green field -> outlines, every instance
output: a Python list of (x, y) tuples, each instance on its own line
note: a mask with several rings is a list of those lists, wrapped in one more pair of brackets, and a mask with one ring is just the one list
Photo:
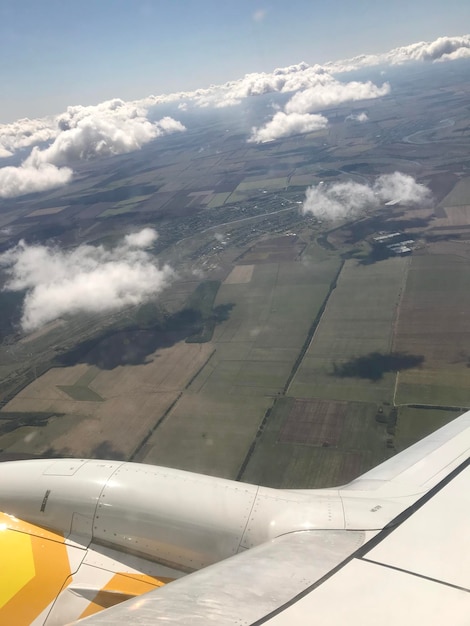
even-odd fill
[(187, 391), (179, 400), (167, 418), (149, 439), (146, 445), (134, 460), (193, 471), (232, 479), (237, 476), (240, 466), (256, 433), (259, 424), (272, 401), (269, 397), (262, 396), (248, 398), (204, 393), (198, 394)]
[(423, 409), (408, 407), (400, 407), (398, 413), (398, 418), (396, 426), (395, 441), (395, 445), (397, 452), (411, 445), (457, 417), (461, 413), (452, 411), (429, 409)]
[(100, 215), (101, 218), (106, 217), (114, 217), (112, 216), (133, 212), (136, 205), (142, 201), (150, 197), (153, 194), (148, 194), (146, 195), (136, 196), (122, 201), (115, 204), (115, 206), (106, 210), (102, 213)]
[[(211, 340), (218, 317), (217, 311), (213, 308), (217, 292), (220, 286), (220, 281), (212, 280), (214, 281), (205, 281), (198, 285), (198, 286), (188, 299), (186, 303), (186, 310), (192, 314), (195, 319), (195, 323), (199, 326), (198, 330), (186, 339), (186, 343), (204, 343)], [(220, 311), (219, 317), (224, 312)]]
[[(369, 356), (374, 362), (374, 353), (388, 355), (392, 347), (393, 325), (409, 261), (403, 258), (391, 258), (385, 261), (370, 265), (361, 265), (353, 260), (346, 262), (340, 275), (336, 287), (332, 293), (314, 336), (288, 392), (290, 396), (319, 398), (365, 402), (378, 402), (391, 401), (395, 382), (395, 373), (391, 371), (378, 372), (376, 378), (368, 377), (358, 369), (357, 375), (347, 375), (347, 371), (354, 370), (355, 359)], [(335, 372), (346, 372), (341, 375)]]
[(226, 320), (216, 325), (212, 341), (215, 351), (207, 363), (192, 381), (165, 421), (150, 439), (138, 460), (165, 464), (227, 477), (236, 477), (267, 410), (282, 392), (314, 319), (321, 307), (340, 264), (340, 259), (334, 255), (329, 256), (321, 251), (316, 255), (311, 251), (302, 262), (263, 263), (255, 266), (250, 282), (221, 284), (214, 305), (229, 312)]
[(277, 488), (312, 488), (329, 487), (346, 483), (390, 456), (393, 451), (387, 447), (386, 442), (388, 438), (384, 426), (375, 420), (377, 407), (373, 404), (355, 403), (348, 403), (346, 416), (338, 445), (334, 446), (318, 446), (279, 442), (280, 432), (294, 402), (294, 398), (284, 397), (276, 402), (247, 465), (242, 477), (245, 482), (254, 482)]
[(432, 254), (413, 257), (398, 320), (394, 349), (408, 351), (425, 359), (420, 367), (400, 372), (395, 400), (397, 404), (415, 403), (442, 406), (470, 407), (470, 354), (468, 348), (470, 340), (470, 268), (468, 260), (456, 255)]
[(85, 386), (77, 385), (69, 386), (57, 385), (57, 388), (65, 393), (73, 400), (82, 401), (99, 402), (103, 402), (103, 398), (98, 394), (92, 390)]
[(207, 205), (208, 208), (216, 208), (223, 205), (228, 198), (231, 194), (231, 192), (223, 192), (219, 193), (214, 193), (210, 201)]
[(251, 179), (247, 178), (236, 187), (235, 192), (241, 192), (261, 190), (268, 190), (285, 189), (288, 183), (288, 177), (283, 176), (283, 177), (274, 178), (258, 179)]
[(434, 406), (446, 406), (466, 408), (470, 408), (470, 369), (465, 365), (441, 366), (434, 369), (429, 368), (425, 362), (422, 369), (413, 369), (399, 373), (395, 402), (398, 406), (406, 404), (422, 404)]

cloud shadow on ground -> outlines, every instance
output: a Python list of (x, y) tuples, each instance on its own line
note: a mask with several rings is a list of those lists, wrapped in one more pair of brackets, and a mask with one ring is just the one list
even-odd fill
[(382, 379), (385, 373), (391, 372), (395, 372), (420, 366), (424, 361), (424, 356), (420, 355), (412, 355), (399, 352), (385, 354), (377, 352), (371, 352), (373, 353), (352, 359), (339, 365), (335, 363), (331, 375), (340, 378), (356, 378), (367, 379), (375, 382)]

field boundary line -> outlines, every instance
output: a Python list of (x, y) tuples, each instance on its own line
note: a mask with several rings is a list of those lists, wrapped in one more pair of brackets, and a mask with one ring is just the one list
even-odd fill
[(341, 273), (345, 264), (345, 259), (342, 259), (339, 269), (331, 282), (329, 290), (310, 328), (305, 341), (294, 364), (281, 394), (284, 396), (288, 393), (292, 382), (302, 362), (305, 355), (309, 349), (315, 337), (316, 332), (325, 311), (330, 298), (337, 285)]
[(161, 417), (157, 421), (154, 425), (148, 432), (142, 440), (136, 447), (128, 459), (129, 462), (132, 462), (140, 451), (141, 451), (147, 442), (157, 429), (164, 421), (168, 416), (183, 394), (183, 392), (179, 392), (175, 399), (165, 411)]

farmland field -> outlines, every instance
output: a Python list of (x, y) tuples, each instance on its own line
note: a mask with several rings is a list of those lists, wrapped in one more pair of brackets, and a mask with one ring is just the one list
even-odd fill
[[(283, 389), (308, 333), (309, 329), (323, 302), (339, 266), (339, 257), (316, 252), (318, 256), (308, 255), (301, 262), (261, 263), (250, 269), (251, 278), (249, 282), (232, 282), (231, 278), (220, 286), (214, 306), (231, 308), (227, 319), (215, 328), (212, 343), (215, 350), (210, 359), (194, 379), (161, 425), (150, 438), (138, 456), (139, 460), (156, 463), (162, 462), (177, 467), (235, 478), (238, 473), (266, 411)], [(291, 237), (291, 245), (296, 246), (295, 240)]]
[(95, 456), (100, 454), (99, 443), (108, 442), (107, 453), (119, 458), (128, 458), (155, 424), (176, 399), (191, 378), (211, 355), (211, 344), (191, 344), (179, 343), (171, 347), (159, 349), (153, 354), (151, 362), (133, 366), (119, 366), (111, 370), (102, 370), (84, 363), (69, 367), (52, 369), (29, 385), (4, 407), (3, 412), (35, 413), (39, 411), (59, 414), (42, 427), (41, 437), (27, 437), (28, 429), (21, 428), (6, 440), (0, 436), (0, 447), (10, 452), (30, 454), (43, 454), (51, 447), (56, 455)]
[(254, 265), (236, 265), (227, 277), (224, 282), (224, 284), (234, 284), (247, 283), (251, 281), (252, 273), (253, 275)]
[(464, 178), (458, 182), (452, 190), (441, 202), (441, 206), (446, 207), (450, 207), (464, 205), (468, 205), (470, 202), (470, 178)]
[(470, 406), (470, 353), (468, 349), (470, 342), (470, 320), (468, 314), (470, 307), (470, 265), (465, 257), (448, 254), (422, 255), (413, 257), (398, 320), (395, 341), (395, 350), (406, 350), (424, 356), (422, 366), (399, 373), (396, 400), (397, 404), (414, 403), (465, 407)]
[[(247, 142), (252, 124), (266, 123), (261, 105), (291, 97), (272, 93), (245, 101), (239, 115), (233, 106), (210, 121), (205, 106), (176, 111), (188, 120), (188, 132), (144, 144), (139, 151), (83, 162), (67, 186), (17, 199), (2, 199), (0, 243), (3, 252), (23, 241), (70, 251), (79, 245), (112, 247), (140, 228), (156, 228), (159, 236), (152, 247), (142, 252), (158, 264), (168, 263), (175, 271), (174, 282), (145, 310), (132, 308), (107, 314), (70, 314), (26, 335), (21, 330), (23, 293), (1, 291), (0, 400), (0, 455), (75, 455), (144, 461), (280, 487), (312, 488), (344, 483), (470, 407), (470, 208), (468, 100), (468, 67), (452, 64), (424, 64), (403, 81), (393, 78), (393, 94), (363, 103), (346, 102), (330, 111), (327, 129), (260, 144)], [(401, 172), (430, 187), (434, 200), (426, 205), (382, 207), (341, 224), (301, 213), (306, 186), (350, 181), (373, 186), (376, 175)], [(417, 242), (412, 257), (377, 260), (373, 254), (373, 236), (398, 229)], [(366, 125), (350, 118), (362, 111), (369, 116)], [(428, 72), (440, 72), (441, 86)]]
[[(247, 482), (259, 482), (273, 487), (290, 488), (316, 488), (344, 484), (392, 454), (386, 445), (387, 435), (383, 426), (375, 421), (376, 406), (371, 404), (333, 402), (285, 397), (276, 401), (243, 474), (243, 480)], [(307, 429), (303, 428), (304, 439), (301, 444), (299, 430), (295, 428), (306, 414), (309, 416)], [(315, 430), (320, 437), (311, 438), (313, 424)], [(297, 441), (286, 441), (293, 436)], [(329, 433), (328, 441), (322, 435)]]
[(253, 191), (259, 189), (282, 189), (286, 188), (288, 181), (287, 177), (279, 177), (277, 178), (255, 179), (244, 178), (244, 181), (239, 184), (235, 191), (240, 192)]
[(366, 402), (378, 402), (391, 401), (395, 379), (394, 371), (363, 373), (355, 364), (357, 359), (370, 357), (372, 366), (377, 354), (387, 355), (392, 348), (393, 325), (409, 262), (406, 258), (391, 258), (379, 263), (363, 266), (352, 260), (346, 262), (339, 277), (336, 288), (332, 293), (312, 341), (290, 386), (288, 395), (296, 397), (306, 397)]
[(400, 451), (441, 427), (451, 420), (456, 418), (461, 412), (431, 409), (424, 409), (409, 407), (400, 407), (398, 414), (398, 418), (396, 427), (395, 444), (397, 451)]

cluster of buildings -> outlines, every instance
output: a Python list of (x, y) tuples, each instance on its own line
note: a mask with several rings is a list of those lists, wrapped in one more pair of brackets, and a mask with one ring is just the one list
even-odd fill
[(415, 240), (411, 239), (406, 239), (407, 235), (398, 231), (393, 233), (381, 234), (373, 238), (373, 243), (378, 246), (383, 246), (392, 252), (397, 255), (406, 255), (411, 254), (415, 245)]

